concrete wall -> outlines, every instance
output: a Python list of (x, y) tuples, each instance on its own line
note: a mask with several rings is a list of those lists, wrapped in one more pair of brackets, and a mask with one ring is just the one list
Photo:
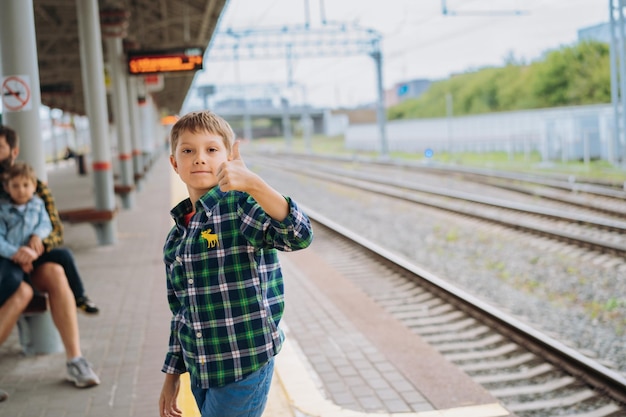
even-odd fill
[[(617, 147), (613, 135), (613, 106), (606, 105), (581, 106), (497, 113), (460, 117), (388, 121), (386, 127), (389, 151), (398, 151), (422, 153), (427, 149), (437, 152), (482, 152), (495, 151), (518, 152), (540, 152), (544, 160), (575, 160), (584, 159), (586, 154), (590, 159), (618, 160), (626, 147), (622, 141)], [(346, 147), (355, 150), (380, 150), (381, 146), (378, 127), (374, 122), (370, 124), (350, 125), (345, 134)]]

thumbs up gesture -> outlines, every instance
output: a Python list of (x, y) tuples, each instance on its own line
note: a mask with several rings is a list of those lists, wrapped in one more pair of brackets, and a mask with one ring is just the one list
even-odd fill
[(236, 141), (233, 146), (232, 152), (227, 161), (223, 162), (219, 167), (217, 176), (219, 188), (223, 191), (233, 191), (233, 190), (245, 192), (255, 199), (256, 201), (270, 217), (276, 220), (281, 221), (285, 219), (289, 213), (289, 206), (286, 199), (276, 190), (267, 183), (258, 175), (248, 169), (241, 157), (239, 149), (240, 141)]
[(256, 174), (249, 170), (242, 159), (239, 148), (240, 144), (238, 139), (233, 146), (231, 154), (228, 158), (228, 161), (221, 164), (217, 174), (218, 184), (222, 191), (230, 191), (234, 190), (248, 192), (250, 187), (253, 186), (254, 181), (258, 178)]

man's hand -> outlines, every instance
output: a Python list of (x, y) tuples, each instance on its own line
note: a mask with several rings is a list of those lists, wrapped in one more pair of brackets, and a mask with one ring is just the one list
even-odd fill
[(240, 142), (238, 139), (233, 146), (232, 153), (229, 157), (227, 162), (222, 163), (217, 173), (218, 185), (222, 191), (231, 191), (235, 190), (239, 191), (250, 192), (250, 188), (253, 187), (254, 181), (258, 176), (248, 169), (241, 157), (239, 149)]
[(30, 274), (33, 270), (33, 264), (31, 263), (26, 263), (24, 264), (20, 264), (20, 266), (22, 269), (26, 274)]
[(29, 240), (27, 246), (34, 250), (37, 254), (39, 256), (40, 256), (44, 253), (45, 249), (41, 238), (37, 235), (32, 235)]

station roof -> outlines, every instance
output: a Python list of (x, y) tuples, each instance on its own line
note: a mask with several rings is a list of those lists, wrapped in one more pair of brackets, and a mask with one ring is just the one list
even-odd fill
[[(76, 0), (33, 0), (40, 79), (42, 90), (42, 103), (47, 106), (82, 115), (86, 113), (83, 95)], [(228, 0), (125, 0), (114, 2), (115, 6), (128, 12), (128, 25), (126, 30), (125, 49), (157, 50), (186, 47), (207, 47), (215, 31), (219, 19)], [(175, 113), (179, 111), (193, 80), (194, 72), (164, 73), (164, 89), (152, 94), (157, 107), (164, 113)], [(100, 0), (99, 4), (101, 10), (113, 2)], [(107, 58), (106, 51), (103, 46), (103, 54), (105, 62)]]

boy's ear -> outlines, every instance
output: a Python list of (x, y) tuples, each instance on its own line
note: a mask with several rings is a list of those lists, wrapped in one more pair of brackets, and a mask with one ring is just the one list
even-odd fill
[(175, 157), (172, 155), (170, 155), (169, 158), (170, 163), (173, 168), (174, 169), (176, 173), (178, 173), (177, 164)]

